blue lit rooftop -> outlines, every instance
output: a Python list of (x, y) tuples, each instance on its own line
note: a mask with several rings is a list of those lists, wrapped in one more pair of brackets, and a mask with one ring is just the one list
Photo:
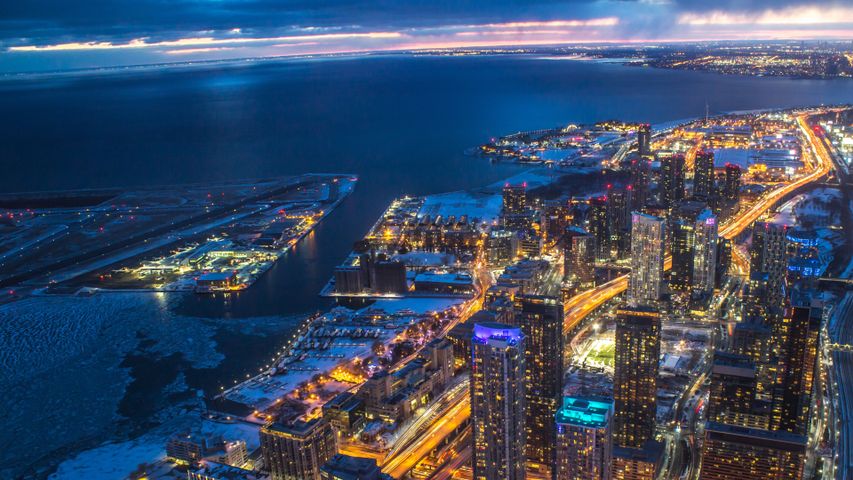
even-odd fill
[(602, 428), (606, 426), (612, 409), (612, 402), (595, 398), (564, 397), (563, 402), (563, 406), (557, 411), (556, 418), (557, 423), (567, 424), (595, 428)]
[(494, 322), (487, 322), (475, 324), (473, 331), (473, 340), (481, 342), (485, 342), (490, 339), (497, 339), (506, 340), (512, 343), (516, 343), (523, 337), (520, 329), (510, 325)]

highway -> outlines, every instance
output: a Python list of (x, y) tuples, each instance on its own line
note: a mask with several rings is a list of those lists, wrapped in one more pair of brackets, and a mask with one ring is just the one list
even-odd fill
[[(797, 121), (805, 137), (809, 140), (810, 148), (816, 160), (816, 168), (802, 177), (767, 192), (751, 205), (727, 221), (720, 229), (718, 234), (727, 239), (732, 239), (749, 227), (776, 203), (802, 187), (818, 180), (827, 175), (832, 167), (831, 157), (824, 144), (809, 127), (807, 121), (808, 115), (804, 114), (798, 117)], [(627, 289), (628, 274), (574, 296), (565, 303), (566, 314), (564, 332), (569, 332), (576, 326), (591, 312), (599, 306)], [(737, 270), (748, 273), (748, 262), (741, 252), (733, 252), (733, 261)], [(665, 270), (671, 269), (671, 256), (665, 259)]]
[(470, 417), (470, 406), (469, 395), (462, 395), (460, 400), (455, 404), (442, 416), (432, 423), (429, 427), (420, 437), (418, 442), (414, 442), (394, 456), (387, 458), (381, 470), (396, 479), (401, 478), (434, 449), (450, 434)]

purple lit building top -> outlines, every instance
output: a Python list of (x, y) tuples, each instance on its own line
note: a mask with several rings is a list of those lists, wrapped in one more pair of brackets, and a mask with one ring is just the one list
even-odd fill
[(494, 322), (488, 322), (484, 323), (479, 323), (474, 325), (473, 334), (473, 340), (482, 343), (484, 343), (491, 339), (506, 340), (510, 345), (515, 344), (523, 338), (520, 328), (515, 327), (506, 324)]

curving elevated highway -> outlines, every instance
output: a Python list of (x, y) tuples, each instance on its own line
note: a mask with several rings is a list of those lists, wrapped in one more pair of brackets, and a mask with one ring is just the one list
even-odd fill
[[(719, 230), (719, 235), (727, 239), (734, 238), (755, 222), (775, 204), (799, 189), (826, 176), (832, 168), (832, 159), (824, 144), (808, 125), (807, 118), (818, 111), (810, 114), (803, 114), (797, 117), (797, 122), (808, 142), (815, 159), (815, 168), (804, 176), (767, 192), (749, 207), (727, 221)], [(629, 275), (625, 275), (577, 295), (566, 302), (565, 307), (566, 313), (564, 331), (568, 332), (576, 326), (590, 313), (604, 303), (627, 289)], [(748, 260), (739, 252), (734, 252), (733, 259), (737, 268), (744, 272), (748, 271)], [(671, 269), (671, 256), (665, 259), (665, 270)]]

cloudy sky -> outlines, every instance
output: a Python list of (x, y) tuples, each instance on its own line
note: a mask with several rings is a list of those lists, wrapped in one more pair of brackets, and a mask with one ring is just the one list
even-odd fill
[(643, 42), (758, 39), (853, 39), (853, 5), (850, 1), (822, 0), (493, 0), (183, 0), (24, 0), (0, 2), (0, 71), (30, 71), (227, 58), (423, 48), (524, 45), (595, 42)]

